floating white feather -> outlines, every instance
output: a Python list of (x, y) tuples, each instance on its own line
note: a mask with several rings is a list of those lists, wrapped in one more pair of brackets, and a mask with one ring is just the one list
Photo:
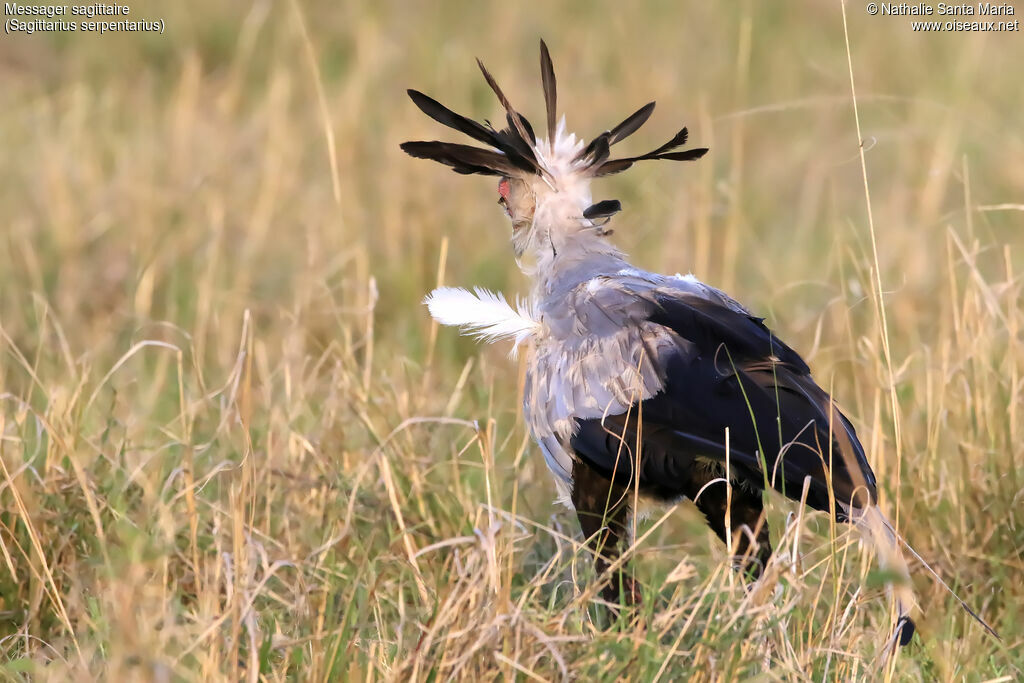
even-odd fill
[(480, 339), (490, 342), (511, 338), (515, 344), (513, 351), (540, 328), (540, 324), (524, 302), (518, 300), (515, 310), (501, 294), (477, 287), (471, 292), (463, 288), (442, 287), (434, 290), (424, 300), (432, 317), (440, 323), (449, 326), (456, 326)]

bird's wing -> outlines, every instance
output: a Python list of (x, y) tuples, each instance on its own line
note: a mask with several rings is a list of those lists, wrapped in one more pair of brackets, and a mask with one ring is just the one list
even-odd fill
[[(634, 404), (626, 411), (578, 420), (569, 444), (578, 457), (601, 472), (631, 482), (635, 469), (640, 489), (663, 498), (679, 497), (694, 469), (707, 460), (724, 463), (728, 456), (733, 476), (755, 487), (769, 486), (797, 499), (809, 477), (808, 503), (817, 509), (830, 510), (830, 488), (836, 501), (860, 507), (875, 500), (875, 479), (852, 425), (811, 377), (808, 366), (798, 354), (775, 337), (759, 318), (749, 315), (741, 306), (661, 282), (632, 291), (629, 282), (617, 281), (613, 287), (592, 287), (592, 305), (627, 321), (661, 326), (679, 338), (680, 343), (668, 352), (661, 350), (653, 360), (664, 385), (660, 392)], [(638, 467), (634, 460), (638, 449), (641, 454)]]

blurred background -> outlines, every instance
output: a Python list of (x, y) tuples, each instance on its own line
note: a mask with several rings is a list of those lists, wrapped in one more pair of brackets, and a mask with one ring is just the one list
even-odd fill
[[(1024, 133), (1020, 124), (1022, 33), (913, 32), (910, 17), (870, 16), (859, 2), (847, 5), (848, 55), (840, 2), (464, 3), (286, 2), (134, 3), (129, 19), (165, 20), (165, 33), (6, 33), (0, 43), (0, 451), (0, 648), (6, 677), (268, 678), (738, 678), (870, 678), (1010, 680), (1021, 675), (1024, 475), (1020, 474), (1024, 241)], [(600, 629), (589, 606), (588, 565), (572, 515), (553, 504), (554, 488), (518, 414), (518, 367), (503, 348), (486, 348), (432, 324), (420, 300), (438, 283), (526, 293), (491, 178), (461, 177), (399, 152), (408, 139), (462, 140), (420, 113), (404, 95), (411, 86), (474, 118), (500, 120), (500, 109), (473, 61), (480, 56), (518, 109), (537, 123), (543, 119), (537, 49), (542, 37), (552, 50), (567, 125), (588, 140), (651, 99), (659, 104), (649, 124), (624, 146), (642, 153), (688, 125), (692, 144), (712, 149), (699, 164), (646, 164), (595, 185), (595, 198), (621, 198), (614, 239), (642, 268), (694, 274), (744, 301), (805, 357), (855, 421), (900, 529), (936, 570), (1003, 633), (1002, 645), (988, 636), (918, 567), (921, 637), (897, 658), (886, 658), (887, 602), (867, 558), (818, 515), (792, 526), (795, 506), (776, 500), (769, 522), (806, 560), (778, 576), (774, 611), (756, 606), (726, 570), (725, 554), (688, 505), (648, 525), (634, 570), (650, 595), (641, 621)], [(866, 166), (862, 172), (850, 79), (852, 65)]]

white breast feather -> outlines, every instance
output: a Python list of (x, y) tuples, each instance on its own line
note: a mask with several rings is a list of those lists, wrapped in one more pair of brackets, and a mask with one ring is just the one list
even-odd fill
[(501, 293), (495, 293), (478, 287), (472, 292), (462, 288), (443, 287), (434, 290), (424, 300), (432, 317), (441, 324), (460, 327), (464, 332), (473, 334), (479, 339), (491, 342), (507, 339), (514, 340), (513, 353), (528, 338), (540, 329), (540, 324), (524, 302), (518, 301), (514, 310)]

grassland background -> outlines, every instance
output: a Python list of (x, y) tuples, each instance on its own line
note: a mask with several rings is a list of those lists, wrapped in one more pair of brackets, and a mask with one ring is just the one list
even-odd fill
[[(166, 34), (0, 36), (0, 657), (4, 678), (201, 680), (548, 679), (1013, 680), (1024, 668), (1024, 485), (1022, 436), (1024, 217), (1024, 136), (1021, 125), (1022, 34), (913, 34), (907, 18), (869, 17), (856, 2), (847, 11), (892, 362), (886, 362), (840, 6), (837, 2), (330, 3), (132, 3), (133, 16), (166, 19)], [(517, 363), (432, 325), (419, 301), (438, 281), (524, 292), (491, 180), (459, 177), (399, 153), (399, 141), (448, 136), (407, 102), (403, 90), (414, 86), (477, 118), (500, 116), (472, 58), (481, 56), (525, 113), (541, 120), (536, 49), (542, 35), (551, 45), (570, 126), (588, 138), (652, 98), (660, 104), (650, 124), (625, 146), (643, 152), (688, 123), (693, 141), (712, 150), (698, 165), (650, 164), (597, 185), (596, 195), (624, 201), (614, 238), (643, 268), (694, 273), (743, 299), (806, 356), (858, 427), (882, 483), (884, 504), (921, 554), (1003, 634), (1002, 644), (985, 635), (921, 569), (915, 570), (921, 636), (892, 659), (883, 647), (892, 616), (869, 560), (841, 530), (772, 496), (769, 518), (783, 557), (761, 591), (748, 596), (726, 567), (724, 551), (688, 505), (641, 525), (634, 569), (647, 598), (638, 615), (606, 629), (595, 623), (589, 564), (573, 517), (553, 504), (554, 490), (518, 416)]]

